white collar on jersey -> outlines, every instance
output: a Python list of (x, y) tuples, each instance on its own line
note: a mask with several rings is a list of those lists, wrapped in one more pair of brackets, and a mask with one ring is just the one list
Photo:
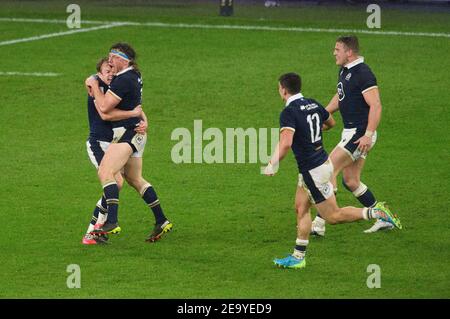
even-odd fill
[(131, 66), (129, 67), (124, 69), (116, 74), (116, 76), (118, 76), (127, 72), (128, 71), (133, 69), (133, 66)]
[(300, 93), (293, 95), (288, 98), (286, 102), (286, 105), (284, 106), (288, 106), (292, 101), (303, 98), (304, 96)]
[(363, 56), (359, 56), (357, 59), (350, 63), (348, 63), (343, 67), (349, 69), (355, 66), (364, 62), (364, 58)]

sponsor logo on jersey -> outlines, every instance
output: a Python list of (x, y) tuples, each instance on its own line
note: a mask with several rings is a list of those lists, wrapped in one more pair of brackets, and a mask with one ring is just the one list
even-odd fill
[(318, 104), (314, 103), (310, 103), (312, 104), (302, 105), (301, 104), (300, 109), (303, 110), (310, 110), (315, 109), (319, 107)]

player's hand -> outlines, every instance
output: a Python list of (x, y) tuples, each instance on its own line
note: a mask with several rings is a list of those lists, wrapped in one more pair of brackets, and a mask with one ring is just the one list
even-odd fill
[(270, 161), (266, 167), (265, 167), (264, 171), (264, 175), (269, 176), (274, 176), (276, 174), (277, 170), (271, 163)]
[(372, 138), (365, 135), (364, 135), (354, 142), (354, 144), (359, 144), (358, 146), (358, 150), (363, 154), (367, 153), (370, 149), (372, 142)]
[(93, 97), (92, 87), (91, 86), (87, 86), (86, 84), (86, 88), (89, 96)]
[(85, 81), (85, 83), (86, 87), (91, 88), (95, 86), (98, 86), (98, 81), (96, 77), (95, 76), (92, 76), (88, 77)]
[(92, 85), (91, 87), (90, 82), (90, 80), (88, 85), (88, 80), (93, 76), (89, 76), (85, 81), (85, 86), (89, 96), (93, 97)]
[(148, 125), (146, 124), (148, 123), (142, 120), (138, 123), (140, 124), (135, 128), (135, 132), (137, 132), (137, 133), (142, 135), (146, 134)]
[(142, 117), (143, 109), (142, 111), (142, 106), (140, 105), (134, 108), (136, 109), (132, 110), (135, 112), (135, 117), (140, 117), (138, 118)]

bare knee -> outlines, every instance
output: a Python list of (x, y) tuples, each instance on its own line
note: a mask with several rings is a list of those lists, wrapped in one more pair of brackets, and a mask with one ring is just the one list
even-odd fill
[(297, 204), (295, 208), (297, 209), (295, 209), (297, 216), (302, 216), (307, 213), (309, 213), (309, 208), (302, 204)]
[(134, 178), (128, 177), (130, 176), (125, 175), (125, 179), (129, 185), (136, 189), (138, 188), (139, 180)]
[(133, 176), (127, 175), (125, 174), (124, 176), (128, 184), (133, 187), (136, 191), (140, 192), (143, 183), (143, 179), (141, 178), (131, 177)]
[(98, 172), (98, 177), (100, 181), (100, 182), (105, 183), (103, 182), (114, 180), (114, 174), (110, 168), (100, 165), (97, 174)]
[(116, 181), (119, 189), (120, 190), (123, 188), (124, 180), (122, 176), (120, 174), (119, 176), (121, 177), (116, 177)]

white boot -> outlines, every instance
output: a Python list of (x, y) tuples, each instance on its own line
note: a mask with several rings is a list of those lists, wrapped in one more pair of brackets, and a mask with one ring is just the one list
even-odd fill
[(377, 219), (377, 220), (372, 227), (364, 231), (364, 233), (372, 233), (376, 232), (380, 230), (390, 230), (394, 228), (395, 226), (388, 222), (383, 221), (379, 219)]

